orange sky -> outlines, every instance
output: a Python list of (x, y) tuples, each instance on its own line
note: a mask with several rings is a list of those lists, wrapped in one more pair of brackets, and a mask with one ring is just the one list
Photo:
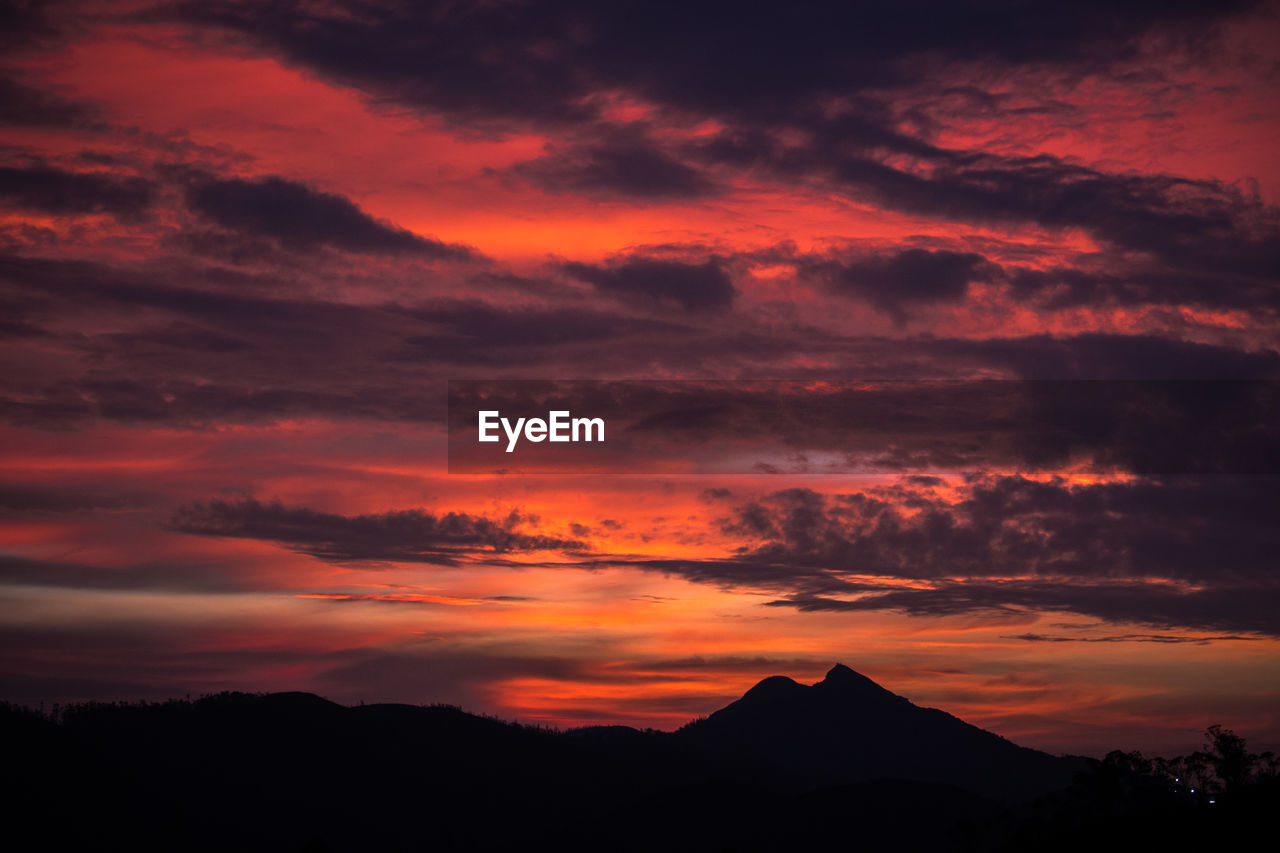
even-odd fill
[[(254, 22), (251, 7), (139, 12), (126, 4), (82, 3), (21, 19), (1, 69), (13, 115), (0, 129), (0, 600), (0, 688), (16, 702), (150, 698), (224, 690), (311, 690), (341, 701), (453, 702), (474, 710), (557, 726), (609, 721), (668, 729), (718, 708), (772, 673), (813, 681), (839, 660), (920, 704), (938, 707), (1032, 747), (1097, 754), (1112, 748), (1188, 749), (1205, 726), (1220, 722), (1260, 743), (1280, 743), (1280, 627), (1141, 596), (1161, 584), (1218, 602), (1275, 596), (1274, 567), (1185, 565), (1144, 540), (1131, 560), (1058, 577), (1013, 563), (980, 576), (955, 567), (942, 544), (913, 572), (883, 573), (794, 535), (801, 490), (822, 510), (821, 533), (855, 549), (884, 528), (855, 528), (843, 502), (879, 495), (907, 528), (924, 505), (973, 533), (983, 488), (1058, 489), (1077, 508), (1020, 514), (1009, 526), (1053, 536), (1096, 494), (1118, 515), (1146, 511), (1126, 496), (1135, 474), (990, 465), (980, 483), (959, 465), (930, 493), (898, 472), (865, 477), (677, 474), (679, 452), (626, 476), (448, 474), (443, 403), (447, 379), (1259, 379), (1277, 374), (1277, 55), (1273, 4), (1212, 20), (1123, 20), (1123, 45), (1091, 42), (1032, 60), (994, 34), (981, 52), (922, 33), (871, 71), (814, 41), (807, 57), (787, 55), (751, 110), (740, 107), (734, 75), (755, 80), (741, 56), (714, 85), (681, 87), (660, 67), (623, 59), (602, 11), (582, 14), (584, 31), (544, 32), (551, 70), (536, 49), (495, 43), (466, 69), (408, 60), (395, 25), (351, 24), (335, 44), (310, 44), (321, 30)], [(841, 605), (897, 590), (964, 596), (967, 581), (1019, 590), (973, 606), (807, 607), (822, 582)], [(1203, 536), (1236, 539), (1266, 531), (1217, 527), (1207, 508)], [(489, 43), (484, 27), (459, 18), (457, 44)], [(501, 98), (483, 74), (530, 90)], [(1054, 585), (1086, 588), (1080, 599), (1049, 599)], [(453, 512), (466, 545), (438, 533)], [(773, 513), (774, 528), (750, 528), (751, 510)]]

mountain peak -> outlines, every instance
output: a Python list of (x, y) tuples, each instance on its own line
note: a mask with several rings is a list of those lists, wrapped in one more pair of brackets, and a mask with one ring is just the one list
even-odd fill
[(849, 693), (854, 692), (866, 695), (894, 695), (871, 679), (861, 674), (841, 663), (836, 663), (827, 673), (823, 680), (813, 687), (825, 690), (837, 690), (843, 693)]
[(744, 694), (743, 699), (762, 700), (780, 699), (801, 693), (807, 688), (787, 676), (771, 676), (762, 680)]
[(1065, 785), (1075, 768), (1048, 755), (1023, 748), (939, 710), (920, 707), (843, 664), (836, 663), (817, 684), (805, 685), (783, 676), (766, 677), (735, 702), (680, 730), (680, 736), (698, 746), (762, 766), (787, 767), (808, 785), (835, 779), (908, 779), (953, 785), (988, 796), (1018, 798), (1032, 790), (1043, 791)]
[(849, 667), (842, 663), (837, 663), (825, 674), (824, 681), (833, 681), (844, 680), (853, 677), (861, 679), (865, 678)]

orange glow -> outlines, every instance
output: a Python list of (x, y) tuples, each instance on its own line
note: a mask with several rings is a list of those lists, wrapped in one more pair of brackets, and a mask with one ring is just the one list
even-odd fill
[[(119, 685), (137, 699), (222, 690), (312, 690), (342, 701), (458, 702), (471, 710), (561, 726), (614, 722), (670, 729), (724, 705), (770, 674), (814, 681), (839, 660), (919, 703), (939, 707), (1031, 746), (1092, 751), (1167, 744), (1216, 721), (1280, 744), (1280, 638), (1219, 615), (1089, 606), (1091, 592), (1183, 602), (1220, 590), (1237, 566), (1181, 567), (1174, 547), (1142, 566), (1096, 567), (1091, 538), (1113, 509), (1063, 520), (1036, 506), (1006, 523), (1011, 540), (1076, 536), (1079, 567), (1044, 569), (1009, 544), (963, 550), (998, 524), (967, 503), (982, 483), (1017, 477), (1076, 497), (1145, 479), (1084, 453), (1049, 470), (1004, 461), (973, 472), (944, 460), (986, 438), (944, 436), (927, 466), (872, 469), (865, 446), (835, 438), (789, 469), (793, 449), (731, 434), (649, 455), (643, 467), (448, 474), (445, 387), (454, 378), (751, 380), (785, 377), (810, 393), (909, 379), (1124, 372), (1132, 349), (1137, 372), (1203, 365), (1270, 377), (1280, 343), (1272, 279), (1280, 168), (1273, 77), (1276, 23), (1252, 17), (1225, 25), (1224, 57), (1091, 72), (956, 62), (910, 86), (828, 93), (780, 118), (692, 107), (608, 80), (583, 97), (591, 118), (472, 116), (309, 69), (216, 31), (87, 12), (61, 43), (16, 52), (3, 73), (50, 97), (84, 105), (84, 114), (0, 127), (0, 168), (139, 181), (148, 200), (134, 211), (108, 191), (0, 196), (0, 625), (29, 644), (0, 651), (0, 670), (40, 685)], [(286, 222), (293, 199), (222, 219), (193, 200), (205, 182), (277, 178), (323, 214)], [(654, 144), (617, 176), (563, 187), (528, 165), (557, 155), (577, 169), (616, 134)], [(958, 279), (878, 281), (856, 262), (924, 251), (958, 262)], [(1016, 167), (1030, 163), (1087, 175), (1081, 210), (1032, 181), (1018, 196)], [(696, 267), (686, 289), (610, 276), (636, 258)], [(863, 119), (911, 142), (900, 147), (842, 130), (825, 143), (806, 113)], [(1019, 289), (1018, 273), (1069, 271), (1082, 282), (1065, 304)], [(878, 534), (927, 565), (895, 567), (860, 550)], [(939, 175), (990, 161), (1009, 171), (950, 186)], [(860, 529), (840, 513), (859, 501), (888, 508)], [(1190, 185), (1218, 202), (1165, 211)], [(709, 146), (760, 137), (738, 154), (708, 155)], [(939, 546), (910, 552), (931, 519)], [(1137, 238), (1110, 222), (1132, 206)], [(465, 258), (425, 240), (468, 246)], [(1013, 593), (1078, 590), (1079, 598)]]

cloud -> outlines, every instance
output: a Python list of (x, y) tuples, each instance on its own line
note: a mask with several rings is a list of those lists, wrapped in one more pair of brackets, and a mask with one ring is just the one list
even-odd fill
[(1029, 269), (1010, 269), (1007, 278), (1012, 298), (1020, 302), (1031, 303), (1050, 311), (1076, 308), (1081, 306), (1188, 305), (1230, 310), (1275, 311), (1280, 308), (1280, 288), (1272, 274), (1278, 270), (1260, 270), (1257, 276), (1242, 276), (1232, 271), (1210, 270), (1188, 270), (1151, 264), (1128, 268), (1120, 263), (1115, 270), (1081, 268), (1061, 266), (1043, 270)]
[[(305, 289), (283, 272), (240, 273), (206, 262), (166, 258), (133, 264), (0, 254), (0, 307), (9, 306), (0, 333), (57, 343), (67, 355), (41, 372), (10, 371), (0, 387), (0, 415), (21, 423), (65, 427), (100, 419), (196, 425), (302, 416), (422, 421), (443, 418), (443, 401), (421, 387), (479, 370), (510, 369), (521, 375), (642, 375), (660, 364), (687, 376), (744, 374), (832, 379), (1002, 375), (1033, 379), (1257, 380), (1280, 377), (1280, 353), (1180, 340), (1153, 334), (1040, 335), (990, 338), (854, 336), (797, 321), (763, 324), (747, 311), (731, 311), (733, 285), (727, 271), (747, 262), (746, 255), (699, 264), (641, 255), (573, 267), (601, 292), (621, 296), (622, 306), (601, 305), (556, 291), (549, 297), (427, 298), (414, 302), (343, 302), (331, 283), (349, 278), (351, 269), (320, 265)], [(787, 406), (734, 419), (744, 404), (736, 395), (699, 386), (700, 400), (637, 400), (636, 421), (677, 408), (703, 411), (702, 422), (654, 420), (650, 434), (697, 438), (696, 431), (741, 430), (744, 435), (811, 435), (831, 447), (848, 440), (850, 425), (891, 428), (904, 442), (919, 431), (919, 387), (896, 406), (890, 393), (815, 413), (806, 422), (787, 416)], [(1198, 423), (1179, 419), (1161, 429), (1161, 444), (1132, 429), (1126, 445), (1145, 454), (1147, 470), (1185, 470), (1174, 453), (1198, 433), (1171, 429)], [(1225, 439), (1209, 469), (1262, 471), (1245, 452), (1244, 434), (1219, 430), (1241, 409), (1227, 406), (1213, 428)], [(1100, 424), (1136, 424), (1141, 411), (1121, 399), (1097, 411), (1117, 416)], [(492, 287), (451, 268), (447, 274), (464, 292)], [(1164, 394), (1166, 404), (1193, 415), (1197, 401)], [(1114, 445), (1119, 432), (1109, 426), (1095, 433)], [(997, 408), (974, 422), (992, 430)], [(1024, 419), (1012, 425), (1021, 432), (1038, 423)], [(1170, 448), (1160, 463), (1151, 456), (1160, 447)], [(1073, 397), (1063, 394), (1054, 405), (1061, 410)], [(945, 431), (935, 427), (928, 435), (946, 440)], [(1212, 393), (1223, 395), (1236, 386), (1223, 384)]]
[(798, 381), (568, 382), (458, 381), (450, 384), (450, 432), (461, 440), (455, 460), (485, 471), (495, 460), (482, 451), (471, 457), (464, 452), (478, 410), (496, 408), (525, 415), (557, 409), (591, 413), (611, 423), (608, 459), (603, 453), (549, 463), (561, 471), (606, 464), (618, 471), (641, 468), (657, 459), (742, 473), (757, 472), (761, 463), (795, 473), (907, 472), (1001, 469), (1049, 471), (1084, 466), (1146, 474), (1201, 473), (1280, 473), (1280, 383), (1269, 381), (1003, 381), (825, 381), (819, 384)]
[[(755, 169), (770, 171), (777, 179), (819, 181), (859, 201), (902, 212), (977, 225), (1034, 223), (1054, 229), (1079, 228), (1118, 249), (1146, 253), (1184, 278), (1187, 272), (1212, 273), (1220, 284), (1255, 293), (1261, 287), (1274, 295), (1274, 282), (1280, 278), (1280, 214), (1274, 206), (1233, 186), (1215, 180), (1194, 180), (1159, 174), (1110, 173), (1045, 154), (1021, 157), (939, 149), (918, 154), (928, 169), (904, 169), (877, 155), (853, 151), (841, 133), (831, 134), (823, 119), (808, 129), (810, 140), (803, 145), (781, 149), (771, 136), (755, 137), (749, 144), (760, 147), (747, 155), (737, 141), (730, 143), (731, 161), (749, 156)], [(726, 146), (711, 139), (702, 145), (707, 162), (717, 162)], [(1269, 288), (1256, 280), (1273, 282)]]
[(1280, 604), (1280, 590), (1273, 585), (1226, 585), (1202, 590), (1182, 591), (1155, 584), (1046, 583), (1010, 581), (996, 583), (979, 581), (941, 582), (931, 588), (885, 592), (856, 599), (844, 599), (801, 593), (768, 602), (769, 606), (795, 608), (803, 612), (850, 612), (888, 610), (915, 616), (960, 616), (994, 611), (1017, 612), (1055, 611), (1081, 614), (1111, 622), (1148, 624), (1157, 627), (1258, 633), (1273, 636), (1280, 635), (1280, 624), (1275, 615)]
[(105, 173), (79, 173), (38, 165), (26, 167), (0, 167), (0, 204), (56, 215), (110, 214), (125, 220), (137, 220), (150, 208), (157, 194), (157, 185), (143, 178)]
[[(1060, 265), (1045, 269), (1000, 265), (977, 253), (917, 248), (849, 256), (848, 252), (779, 257), (794, 264), (798, 277), (823, 284), (833, 293), (863, 299), (901, 323), (917, 308), (940, 303), (959, 303), (967, 296), (970, 283), (979, 282), (1000, 286), (1009, 302), (1032, 305), (1045, 312), (1073, 310), (1083, 307), (1102, 309), (1120, 306), (1196, 306), (1221, 310), (1280, 310), (1280, 253), (1268, 258), (1269, 252), (1260, 246), (1249, 247), (1247, 216), (1220, 224), (1225, 243), (1219, 247), (1203, 243), (1206, 250), (1201, 256), (1190, 242), (1170, 251), (1193, 254), (1135, 260), (1122, 252), (1098, 253), (1087, 259), (1087, 266)], [(1232, 248), (1227, 236), (1238, 231), (1240, 241)], [(1246, 254), (1226, 259), (1235, 248)]]
[(1143, 4), (1038, 4), (1013, 15), (998, 4), (976, 8), (932, 1), (870, 10), (815, 2), (792, 7), (788, 14), (726, 2), (704, 4), (694, 11), (678, 3), (563, 3), (551, 8), (512, 4), (460, 3), (441, 9), (403, 2), (368, 5), (288, 3), (267, 11), (250, 2), (181, 3), (160, 12), (199, 27), (215, 27), (238, 34), (245, 43), (372, 96), (462, 120), (572, 122), (600, 116), (607, 105), (594, 97), (599, 91), (624, 91), (674, 108), (730, 116), (784, 117), (834, 96), (911, 86), (946, 62), (984, 61), (999, 69), (1056, 66), (1080, 71), (1099, 70), (1136, 55), (1141, 36), (1168, 32), (1204, 38), (1215, 23), (1254, 4), (1175, 4), (1155, 10)]
[(187, 192), (187, 204), (192, 210), (223, 227), (273, 238), (289, 249), (304, 250), (323, 246), (360, 253), (401, 253), (419, 255), (436, 260), (465, 260), (474, 256), (471, 250), (422, 237), (372, 217), (344, 196), (323, 192), (306, 185), (275, 176), (252, 179), (208, 179), (196, 181)]
[(940, 250), (908, 249), (897, 252), (869, 255), (838, 264), (823, 265), (821, 272), (834, 292), (844, 295), (863, 298), (901, 323), (905, 321), (909, 310), (915, 307), (939, 303), (958, 302), (967, 296), (969, 282), (990, 280), (992, 267), (981, 255)]
[(1163, 644), (1185, 644), (1206, 645), (1212, 642), (1225, 641), (1257, 641), (1263, 638), (1256, 636), (1230, 635), (1202, 635), (1196, 636), (1157, 634), (1128, 634), (1097, 636), (1076, 636), (1046, 635), (1034, 633), (1005, 636), (1004, 639), (1012, 639), (1028, 642), (1062, 643), (1068, 642), (1103, 643), (1130, 642), (1141, 642)]
[(652, 141), (633, 134), (605, 129), (598, 140), (564, 149), (553, 148), (539, 158), (516, 165), (511, 172), (552, 191), (568, 191), (607, 197), (621, 197), (633, 201), (701, 198), (718, 192), (717, 186), (701, 169), (693, 167), (663, 150)]
[(264, 503), (250, 498), (232, 501), (214, 500), (190, 504), (177, 509), (170, 523), (171, 529), (190, 534), (271, 541), (317, 558), (337, 562), (414, 562), (450, 566), (488, 554), (551, 550), (574, 551), (586, 547), (579, 541), (523, 532), (520, 528), (537, 521), (514, 510), (506, 518), (496, 519), (454, 512), (439, 516), (416, 509), (350, 516), (323, 512), (304, 507), (287, 507), (277, 502)]
[(82, 102), (65, 99), (54, 93), (32, 87), (10, 77), (0, 77), (0, 125), (46, 127), (71, 127), (86, 124), (91, 120), (94, 111), (90, 105)]
[(75, 18), (75, 12), (68, 13), (67, 7), (58, 8), (55, 4), (36, 3), (19, 0), (9, 0), (0, 5), (0, 46), (8, 50), (21, 50), (48, 45), (64, 34), (64, 25), (68, 23), (68, 18)]
[(1082, 485), (995, 475), (974, 478), (950, 498), (906, 477), (893, 486), (834, 496), (796, 487), (740, 504), (721, 522), (723, 533), (743, 543), (730, 558), (639, 560), (591, 559), (590, 565), (628, 565), (728, 588), (783, 593), (767, 605), (816, 612), (894, 611), (921, 616), (951, 616), (996, 611), (1066, 611), (1118, 623), (1280, 635), (1280, 590), (1272, 564), (1280, 539), (1270, 517), (1280, 486), (1276, 476), (1150, 478)]
[[(1007, 154), (941, 146), (935, 126), (902, 103), (962, 87), (972, 110), (988, 118), (1008, 96), (984, 92), (970, 80), (1005, 80), (1018, 73), (1052, 74), (1065, 83), (1119, 69), (1140, 81), (1172, 53), (1188, 54), (1215, 45), (1218, 25), (1254, 13), (1257, 3), (1177, 4), (1156, 10), (1143, 4), (1039, 4), (1011, 14), (1001, 6), (920, 3), (887, 10), (800, 8), (785, 16), (716, 3), (695, 13), (674, 5), (569, 3), (550, 10), (514, 4), (459, 3), (438, 11), (398, 2), (369, 6), (286, 4), (266, 13), (252, 4), (221, 2), (172, 5), (152, 14), (234, 34), (243, 44), (362, 91), (378, 103), (395, 102), (429, 114), (499, 130), (536, 129), (553, 137), (545, 156), (519, 165), (513, 171), (553, 190), (643, 200), (700, 197), (737, 183), (803, 185), (890, 210), (983, 226), (1036, 224), (1053, 229), (1080, 229), (1121, 252), (1146, 254), (1158, 262), (1157, 276), (1209, 275), (1216, 284), (1181, 286), (1212, 302), (1215, 292), (1251, 294), (1221, 299), (1239, 304), (1263, 292), (1273, 307), (1280, 270), (1280, 214), (1259, 197), (1226, 182), (1114, 171), (1045, 153)], [(902, 268), (892, 295), (879, 267), (857, 269), (847, 283), (880, 308), (900, 319), (911, 303), (958, 297), (963, 272), (936, 259), (929, 269)], [(1154, 282), (1106, 287), (1120, 298), (1142, 292), (1160, 300), (1167, 289)], [(716, 131), (666, 138), (650, 127), (692, 126), (709, 118)], [(619, 98), (645, 105), (645, 120), (623, 120), (613, 113)], [(1040, 289), (1023, 277), (1019, 291)]]
[(600, 292), (610, 294), (627, 301), (655, 307), (676, 306), (687, 312), (717, 311), (727, 309), (732, 303), (737, 292), (729, 276), (714, 259), (701, 264), (695, 264), (638, 256), (633, 256), (604, 266), (576, 263), (565, 264), (565, 272), (592, 285)]
[[(881, 10), (814, 8), (783, 15), (714, 4), (695, 13), (669, 5), (570, 3), (552, 11), (513, 4), (464, 3), (433, 11), (400, 2), (371, 7), (285, 5), (267, 14), (250, 4), (227, 2), (171, 6), (168, 11), (192, 26), (229, 30), (249, 45), (371, 96), (460, 121), (505, 128), (574, 129), (574, 141), (523, 167), (528, 176), (554, 189), (644, 197), (688, 197), (708, 193), (707, 169), (730, 168), (751, 179), (809, 184), (888, 209), (981, 225), (1035, 223), (1054, 229), (1081, 229), (1115, 247), (1151, 254), (1169, 267), (1275, 281), (1280, 274), (1280, 244), (1275, 207), (1227, 183), (1165, 175), (1110, 172), (1049, 154), (1011, 155), (940, 147), (911, 125), (894, 96), (955, 85), (949, 74), (1000, 80), (1020, 71), (1051, 71), (1066, 79), (1167, 60), (1169, 52), (1214, 44), (1217, 25), (1255, 10), (1253, 1), (1207, 7), (1189, 2), (1155, 10), (1145, 5), (1041, 4), (1010, 14), (1005, 8), (926, 3)], [(630, 124), (608, 118), (617, 94), (652, 106), (654, 114), (677, 123), (712, 118), (721, 130), (664, 151)]]
[(59, 560), (42, 560), (13, 555), (0, 555), (0, 584), (91, 590), (157, 590), (214, 593), (275, 588), (271, 581), (247, 572), (236, 566), (231, 566), (207, 559), (159, 560), (145, 560), (121, 566), (100, 565)]
[(34, 321), (29, 307), (18, 299), (0, 298), (0, 340), (7, 338), (23, 338), (44, 337), (49, 335), (48, 331), (42, 327), (39, 323)]
[(411, 310), (412, 315), (437, 327), (432, 333), (411, 337), (405, 340), (404, 357), (434, 359), (457, 363), (510, 364), (514, 350), (555, 348), (578, 344), (593, 344), (633, 337), (671, 336), (690, 332), (687, 327), (663, 321), (629, 317), (603, 311), (568, 307), (503, 307), (476, 300), (440, 300)]
[(1267, 509), (1280, 493), (1280, 481), (1274, 476), (1221, 476), (1153, 478), (1082, 485), (1012, 476), (977, 477), (955, 498), (938, 497), (925, 486), (827, 496), (808, 489), (790, 489), (738, 506), (724, 525), (724, 531), (758, 543), (741, 548), (740, 557), (774, 565), (819, 566), (838, 573), (920, 579), (946, 577), (1014, 577), (1163, 578), (1195, 583), (1269, 580), (1273, 574), (1268, 554), (1280, 544), (1280, 536), (1266, 521)]
[(40, 484), (0, 483), (0, 511), (42, 512), (74, 512), (101, 509), (112, 509), (133, 505), (142, 500), (138, 495), (126, 493), (92, 493), (78, 486), (59, 486)]
[(155, 328), (134, 332), (111, 333), (105, 338), (124, 349), (135, 349), (147, 347), (156, 347), (166, 349), (191, 350), (213, 354), (237, 352), (248, 348), (249, 344), (240, 337), (208, 329), (193, 323), (179, 321), (160, 328)]
[(1272, 349), (1248, 350), (1236, 347), (1191, 341), (1183, 341), (1152, 334), (1125, 334), (1090, 332), (1077, 335), (1059, 336), (1047, 334), (979, 339), (948, 338), (922, 342), (923, 348), (942, 358), (971, 358), (981, 363), (1001, 368), (1025, 379), (1182, 380), (1253, 380), (1280, 378), (1280, 353)]

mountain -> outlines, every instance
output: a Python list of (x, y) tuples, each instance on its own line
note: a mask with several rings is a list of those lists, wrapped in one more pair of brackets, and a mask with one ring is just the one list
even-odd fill
[(1066, 787), (1083, 765), (1078, 759), (1060, 758), (1020, 746), (937, 709), (919, 707), (842, 664), (837, 664), (817, 683), (809, 687), (782, 676), (767, 677), (732, 704), (678, 731), (677, 736), (723, 756), (748, 757), (774, 778), (802, 788), (883, 778), (944, 783), (982, 795), (1008, 801), (1029, 798)]
[(0, 705), (0, 744), (8, 762), (1, 793), (12, 833), (25, 823), (58, 849), (203, 850), (810, 850), (861, 847), (932, 851), (952, 849), (1013, 802), (1067, 783), (1078, 763), (1022, 748), (937, 710), (920, 708), (841, 665), (812, 687), (781, 677), (765, 679), (734, 703), (671, 734), (609, 725), (560, 732), (511, 724), (444, 706), (376, 705), (345, 707), (310, 694), (222, 694), (197, 700), (133, 705), (88, 704), (63, 709), (56, 720)]

